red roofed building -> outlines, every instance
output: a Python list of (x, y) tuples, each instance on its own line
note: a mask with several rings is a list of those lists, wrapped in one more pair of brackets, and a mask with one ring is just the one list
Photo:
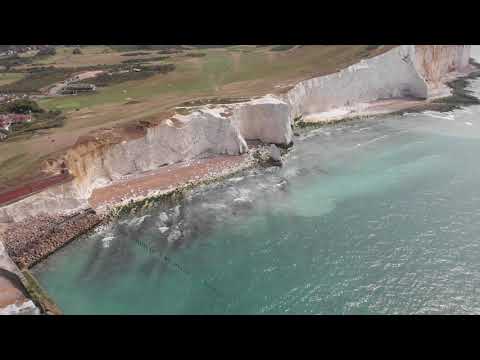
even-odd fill
[(0, 128), (2, 128), (8, 131), (11, 125), (12, 124), (28, 122), (30, 122), (32, 119), (31, 115), (17, 114), (0, 114)]

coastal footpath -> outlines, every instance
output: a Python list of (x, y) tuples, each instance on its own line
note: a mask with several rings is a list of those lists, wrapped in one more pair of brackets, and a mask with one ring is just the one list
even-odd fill
[[(295, 124), (322, 124), (346, 118), (387, 113), (414, 107), (452, 94), (446, 83), (471, 71), (469, 45), (431, 45), (425, 46), (401, 45), (375, 57), (364, 60), (336, 73), (307, 80), (294, 84), (283, 92), (245, 100), (232, 101), (227, 104), (207, 103), (197, 106), (179, 107), (165, 118), (121, 129), (105, 129), (82, 138), (60, 158), (45, 165), (49, 172), (56, 173), (66, 167), (74, 179), (60, 185), (50, 187), (33, 195), (0, 208), (0, 222), (6, 228), (2, 239), (11, 257), (20, 265), (28, 268), (100, 222), (103, 217), (131, 204), (151, 198), (159, 199), (207, 182), (215, 181), (249, 167), (268, 162), (268, 151), (264, 145), (274, 144), (285, 149), (292, 146), (294, 137), (293, 129)], [(78, 221), (70, 220), (89, 209), (93, 210)]]

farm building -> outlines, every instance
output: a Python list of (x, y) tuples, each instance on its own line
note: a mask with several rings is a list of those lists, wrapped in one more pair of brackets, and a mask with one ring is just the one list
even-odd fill
[(92, 84), (73, 83), (66, 86), (62, 89), (62, 93), (65, 94), (75, 94), (81, 92), (92, 92), (96, 90), (96, 86)]

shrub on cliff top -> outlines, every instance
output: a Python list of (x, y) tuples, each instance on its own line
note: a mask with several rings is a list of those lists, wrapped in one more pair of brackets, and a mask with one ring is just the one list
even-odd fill
[(274, 51), (285, 51), (293, 48), (296, 45), (278, 45), (273, 47), (269, 50)]
[(97, 76), (95, 78), (89, 79), (89, 83), (96, 85), (98, 87), (104, 87), (129, 81), (146, 79), (157, 74), (165, 74), (175, 70), (175, 64), (164, 64), (162, 65), (156, 65), (148, 66), (140, 65), (136, 67), (139, 71), (134, 71), (111, 73), (113, 74), (104, 73)]
[(35, 101), (27, 99), (20, 99), (9, 103), (5, 103), (0, 105), (0, 113), (13, 113), (18, 114), (39, 113), (43, 113), (44, 111)]
[(56, 50), (54, 47), (48, 46), (46, 47), (44, 47), (39, 50), (36, 56), (41, 57), (43, 57), (52, 56), (56, 54)]

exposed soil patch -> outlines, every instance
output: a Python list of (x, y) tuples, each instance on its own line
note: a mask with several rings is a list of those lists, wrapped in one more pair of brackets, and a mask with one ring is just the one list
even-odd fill
[(49, 187), (56, 185), (62, 184), (72, 180), (72, 176), (68, 174), (61, 174), (59, 175), (37, 179), (31, 182), (7, 191), (0, 193), (0, 207), (20, 200), (31, 195), (41, 191)]

